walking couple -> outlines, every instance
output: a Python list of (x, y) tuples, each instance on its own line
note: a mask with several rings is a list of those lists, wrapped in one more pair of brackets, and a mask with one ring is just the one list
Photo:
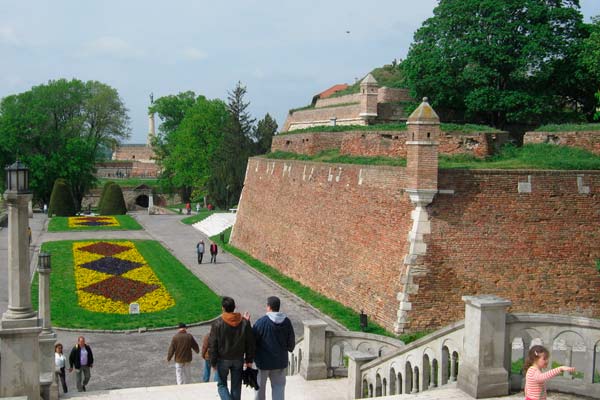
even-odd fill
[[(196, 248), (198, 265), (202, 263), (203, 257), (205, 250), (205, 244), (203, 240), (201, 240), (197, 243)], [(216, 243), (212, 242), (211, 243), (209, 247), (209, 248), (211, 256), (211, 260), (210, 263), (216, 263), (216, 257), (218, 253), (218, 247)]]

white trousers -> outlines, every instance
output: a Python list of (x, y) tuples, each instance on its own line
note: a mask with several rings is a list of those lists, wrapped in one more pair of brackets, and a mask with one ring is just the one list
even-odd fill
[(187, 384), (191, 382), (191, 363), (175, 363), (176, 375), (176, 380), (178, 385), (185, 384)]

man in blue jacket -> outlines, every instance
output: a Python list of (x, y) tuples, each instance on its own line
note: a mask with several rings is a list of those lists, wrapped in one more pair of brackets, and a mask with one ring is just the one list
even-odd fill
[(260, 318), (253, 326), (253, 330), (256, 341), (256, 351), (255, 362), (258, 369), (258, 383), (260, 387), (255, 396), (255, 400), (265, 400), (266, 384), (267, 378), (271, 380), (272, 396), (272, 400), (284, 400), (285, 396), (286, 373), (286, 369), (288, 365), (288, 352), (293, 352), (295, 345), (295, 336), (292, 324), (286, 314), (279, 312), (280, 308), (280, 298), (273, 296), (267, 299), (266, 315)]

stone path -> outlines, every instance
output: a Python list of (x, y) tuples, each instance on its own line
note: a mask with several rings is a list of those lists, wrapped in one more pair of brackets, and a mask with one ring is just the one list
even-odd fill
[[(220, 295), (229, 295), (235, 298), (239, 310), (251, 312), (253, 321), (263, 315), (266, 297), (277, 294), (282, 300), (282, 310), (289, 315), (298, 337), (304, 332), (301, 321), (318, 318), (326, 320), (337, 329), (342, 329), (339, 325), (311, 307), (304, 302), (228, 254), (219, 254), (216, 264), (197, 264), (195, 249), (196, 242), (202, 238), (208, 243), (208, 239), (192, 227), (179, 222), (183, 215), (166, 215), (150, 216), (146, 214), (134, 214), (135, 218), (145, 227), (146, 231), (59, 232), (55, 233), (45, 232), (46, 217), (36, 213), (30, 221), (33, 237), (32, 255), (42, 242), (60, 240), (97, 239), (149, 239), (158, 240), (199, 278)], [(86, 340), (93, 348), (95, 359), (89, 390), (100, 390), (168, 385), (172, 385), (175, 380), (174, 365), (165, 362), (167, 349), (175, 329), (160, 331), (137, 333), (85, 333)], [(7, 233), (5, 228), (0, 231), (0, 314), (7, 309), (7, 295), (6, 262)], [(57, 330), (58, 340), (69, 350), (81, 333)], [(192, 364), (192, 382), (200, 382), (203, 364), (199, 357)], [(199, 326), (188, 330), (200, 341), (208, 332), (208, 326)], [(74, 389), (74, 373), (67, 377), (69, 388)]]

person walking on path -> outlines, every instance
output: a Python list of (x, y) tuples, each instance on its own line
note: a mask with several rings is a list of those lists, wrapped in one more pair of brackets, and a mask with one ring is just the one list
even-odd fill
[(72, 372), (74, 367), (76, 372), (76, 386), (79, 392), (86, 392), (86, 386), (89, 382), (91, 375), (91, 369), (93, 366), (93, 354), (90, 346), (86, 344), (84, 336), (79, 336), (78, 342), (71, 351), (69, 357), (69, 366), (70, 364), (69, 372)]
[(200, 210), (201, 207), (199, 202), (197, 202), (196, 205), (196, 213), (199, 214)]
[(191, 206), (190, 202), (187, 202), (185, 206), (187, 215), (191, 215)]
[(211, 241), (210, 249), (211, 259), (211, 263), (216, 263), (216, 257), (218, 253), (218, 247), (216, 243), (212, 242)]
[(258, 382), (259, 388), (255, 393), (255, 400), (265, 400), (267, 378), (271, 380), (272, 396), (272, 400), (285, 400), (286, 370), (288, 363), (288, 352), (292, 352), (295, 347), (295, 334), (291, 322), (285, 313), (280, 312), (280, 300), (277, 296), (272, 296), (267, 298), (266, 311), (266, 315), (257, 320), (253, 327), (253, 331), (256, 342), (256, 353), (255, 362), (258, 369)]
[(203, 256), (205, 249), (205, 245), (203, 240), (201, 240), (197, 243), (196, 247), (197, 251), (197, 256), (198, 264), (201, 264), (202, 262)]
[(167, 361), (168, 363), (174, 357), (175, 361), (176, 377), (177, 385), (180, 385), (190, 383), (191, 379), (191, 372), (192, 350), (194, 350), (198, 354), (200, 350), (198, 344), (191, 334), (187, 333), (186, 326), (184, 323), (180, 323), (178, 332), (174, 336), (172, 339), (168, 350)]
[(529, 351), (524, 364), (525, 377), (526, 381), (524, 391), (526, 400), (544, 400), (547, 398), (545, 384), (546, 381), (565, 372), (574, 373), (576, 368), (565, 366), (561, 366), (550, 370), (545, 373), (541, 371), (547, 367), (549, 362), (549, 352), (545, 347), (538, 345), (534, 345)]
[[(212, 324), (209, 340), (209, 353), (211, 366), (218, 374), (217, 388), (221, 400), (241, 400), (242, 373), (244, 366), (250, 368), (254, 359), (255, 351), (255, 340), (249, 320), (249, 316), (246, 312), (243, 316), (239, 313), (234, 312), (235, 308), (235, 300), (229, 297), (222, 297), (222, 316)], [(226, 386), (229, 373), (231, 373), (231, 386), (229, 391)]]
[(55, 373), (57, 380), (59, 380), (61, 384), (63, 389), (63, 393), (67, 393), (68, 391), (66, 380), (65, 367), (66, 369), (66, 359), (63, 353), (63, 347), (61, 343), (56, 343), (55, 348)]
[(202, 348), (202, 356), (204, 360), (203, 382), (210, 382), (211, 368), (209, 352), (209, 341), (210, 331), (209, 334), (205, 335), (203, 339)]

